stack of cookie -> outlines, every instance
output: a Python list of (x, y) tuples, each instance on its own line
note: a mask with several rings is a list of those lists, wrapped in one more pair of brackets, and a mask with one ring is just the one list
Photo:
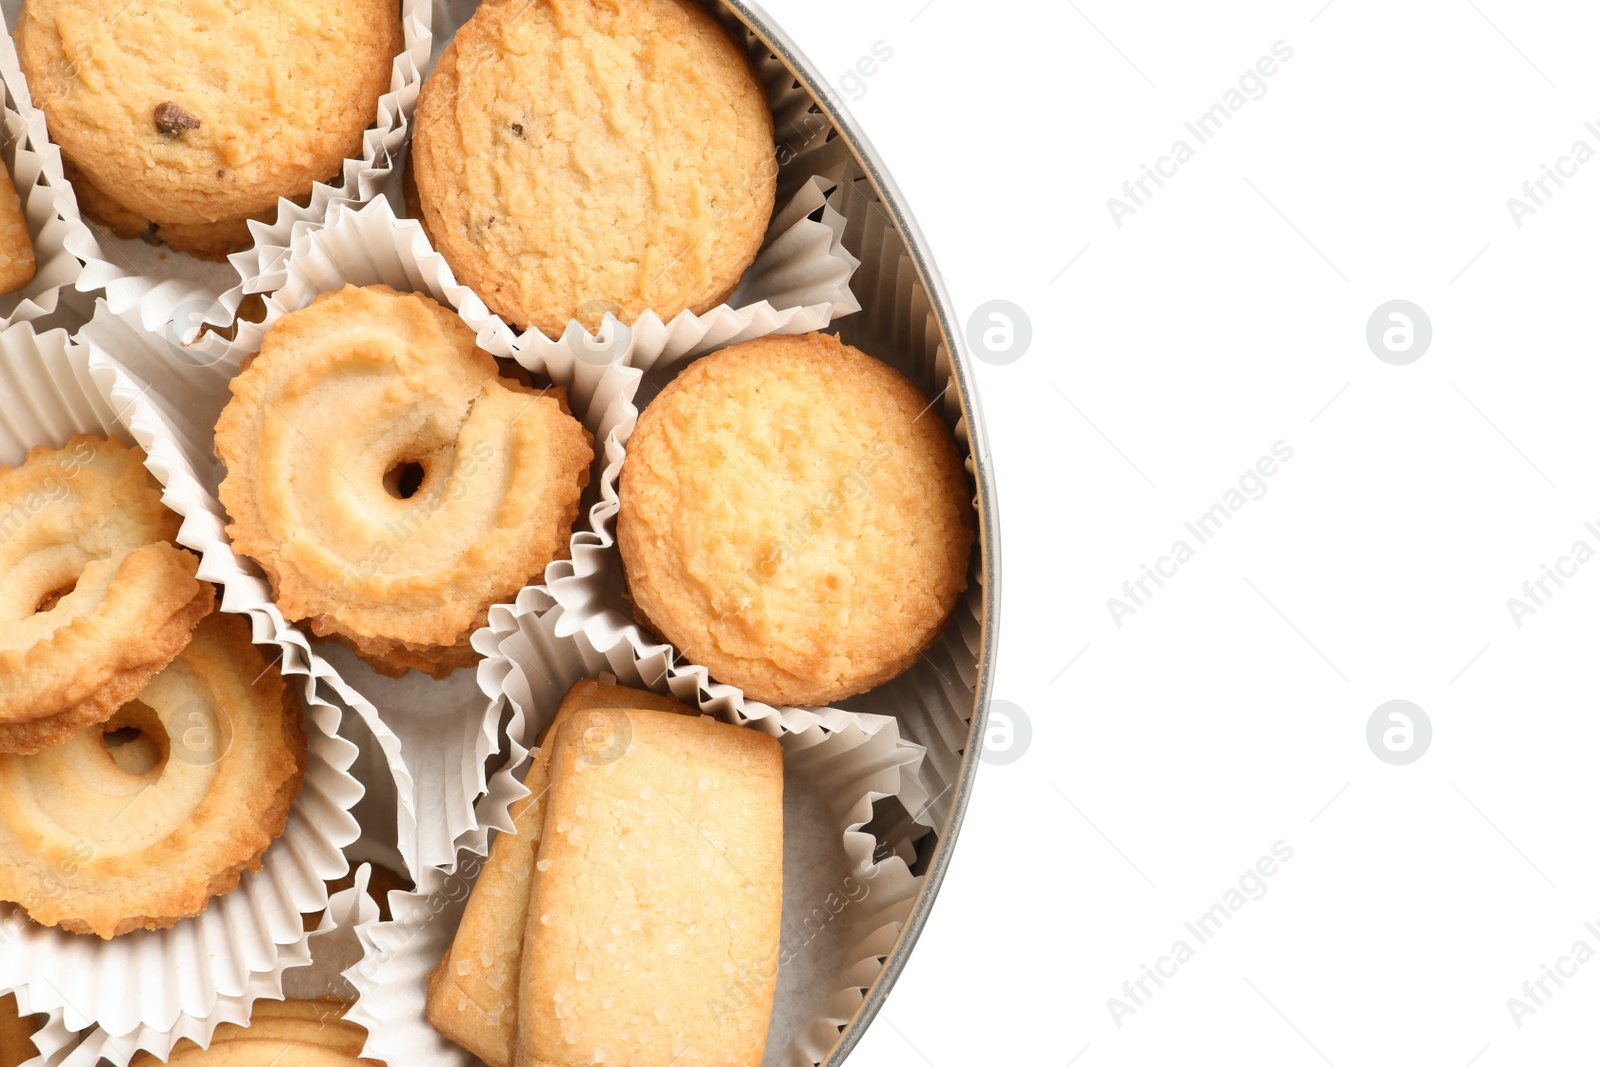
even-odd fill
[(214, 587), (196, 577), (198, 558), (173, 544), (179, 521), (161, 502), (160, 488), (145, 469), (143, 452), (112, 439), (78, 435), (62, 449), (35, 448), (16, 469), (0, 469), (0, 900), (19, 902), (35, 922), (107, 938), (138, 929), (159, 929), (202, 911), (212, 897), (235, 888), (243, 871), (260, 869), (262, 855), (283, 828), (303, 775), (306, 743), (298, 704), (274, 666), (264, 660), (239, 616), (213, 616)]
[(719, 723), (667, 698), (590, 679), (570, 689), (545, 734), (525, 783), (532, 794), (513, 809), (516, 833), (497, 837), (473, 891), (453, 942), (429, 980), (428, 1017), (438, 1031), (494, 1067), (531, 1067), (564, 1062), (575, 1048), (591, 1063), (758, 1064), (762, 1058), (776, 984), (782, 899), (783, 767), (779, 743), (760, 732)]
[[(383, 1067), (382, 1062), (360, 1057), (368, 1032), (343, 1017), (350, 1003), (330, 996), (311, 1000), (256, 1000), (247, 1025), (221, 1024), (205, 1049), (187, 1039), (178, 1043), (165, 1063), (178, 1067)], [(163, 1062), (149, 1052), (141, 1052), (132, 1059), (129, 1067), (156, 1067)]]

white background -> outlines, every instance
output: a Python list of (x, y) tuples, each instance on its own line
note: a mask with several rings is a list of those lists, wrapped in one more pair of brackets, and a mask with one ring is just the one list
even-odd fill
[[(1506, 1001), (1581, 940), (1600, 952), (1600, 866), (1594, 849), (1597, 560), (1516, 626), (1506, 602), (1600, 523), (1595, 317), (1600, 158), (1583, 167), (1518, 228), (1506, 201), (1600, 126), (1600, 14), (1590, 5), (1479, 0), (1117, 4), (1104, 0), (767, 0), (767, 7), (825, 72), (884, 156), (926, 233), (962, 320), (993, 298), (1025, 308), (1034, 337), (1020, 360), (977, 367), (1003, 523), (1003, 613), (996, 695), (1026, 710), (1033, 741), (1014, 763), (984, 766), (951, 872), (920, 946), (852, 1063), (920, 1067), (1008, 1061), (1089, 1066), (1170, 1063), (1483, 1065), (1593, 1062), (1600, 959), (1583, 966), (1517, 1027)], [(1278, 440), (1294, 457), (1120, 629), (1105, 602), (1159, 557)], [(1433, 323), (1432, 346), (1410, 366), (1381, 363), (1365, 342), (1368, 316), (1397, 297), (1420, 304)], [(1417, 763), (1391, 767), (1367, 748), (1367, 718), (1391, 698), (1424, 708), (1435, 736)], [(1184, 130), (1280, 40), (1294, 54), (1206, 145)], [(1280, 840), (1294, 854), (1206, 945), (1184, 930)], [(1105, 202), (1182, 137), (1196, 155), (1118, 229)], [(1118, 1027), (1106, 1002), (1183, 937), (1196, 954)], [(859, 82), (842, 77), (880, 41), (894, 54)]]

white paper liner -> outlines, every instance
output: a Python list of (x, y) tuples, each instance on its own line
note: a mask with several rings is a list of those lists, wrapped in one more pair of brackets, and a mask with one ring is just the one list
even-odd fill
[(218, 1024), (247, 1022), (258, 999), (307, 998), (330, 995), (353, 1001), (357, 993), (342, 972), (361, 961), (364, 951), (354, 929), (379, 920), (379, 906), (366, 890), (373, 873), (366, 860), (381, 862), (396, 870), (404, 868), (393, 838), (395, 822), (387, 817), (375, 824), (367, 817), (373, 810), (390, 811), (396, 806), (396, 789), (388, 763), (369, 735), (362, 734), (360, 719), (348, 724), (361, 750), (351, 768), (367, 791), (353, 810), (365, 829), (360, 839), (344, 850), (356, 866), (352, 888), (332, 895), (317, 927), (293, 953), (287, 953), (271, 976), (255, 976), (242, 995), (220, 998), (207, 1016), (181, 1015), (172, 1027), (163, 1030), (147, 1027), (125, 1037), (116, 1037), (97, 1027), (73, 1034), (54, 1016), (34, 1039), (42, 1058), (33, 1062), (48, 1067), (94, 1067), (100, 1060), (122, 1067), (141, 1049), (166, 1060), (177, 1042), (186, 1038), (203, 1046), (208, 1045)]
[[(271, 599), (269, 584), (254, 564), (234, 554), (225, 534), (226, 516), (214, 493), (223, 473), (212, 452), (214, 422), (229, 397), (230, 368), (227, 364), (197, 365), (189, 362), (188, 351), (166, 336), (145, 332), (135, 311), (117, 315), (99, 300), (92, 320), (80, 331), (79, 339), (94, 355), (95, 383), (148, 454), (147, 465), (164, 487), (164, 503), (183, 519), (177, 541), (202, 556), (199, 575), (222, 589), (222, 609), (249, 616), (257, 643), (275, 643), (282, 652), (280, 667), (287, 673), (307, 675), (315, 681), (308, 694), (316, 715), (325, 716), (335, 730), (345, 710), (357, 713), (402, 783), (401, 795), (409, 795), (413, 783), (399, 758), (400, 740), (379, 718), (377, 710), (316, 654), (304, 632), (288, 623)], [(416, 848), (416, 808), (413, 804), (400, 810), (398, 831), (402, 852)], [(414, 851), (407, 853), (407, 864), (417, 861)]]
[[(65, 245), (84, 264), (75, 286), (84, 293), (101, 290), (116, 314), (137, 308), (146, 329), (158, 331), (177, 318), (176, 336), (185, 339), (204, 322), (223, 327), (231, 322), (245, 294), (269, 290), (295, 233), (324, 219), (331, 204), (371, 200), (392, 172), (397, 154), (405, 143), (422, 78), (432, 47), (432, 0), (403, 0), (401, 9), (405, 48), (394, 60), (389, 91), (380, 97), (373, 122), (364, 133), (362, 157), (345, 160), (336, 183), (316, 183), (305, 208), (281, 197), (273, 224), (249, 222), (255, 246), (230, 256), (228, 264), (212, 263), (136, 240), (119, 239), (99, 227), (73, 228)], [(9, 42), (0, 52), (0, 77), (10, 95), (38, 120), (30, 123), (36, 146), (48, 143), (43, 115), (33, 107), (14, 49)], [(59, 154), (52, 145), (50, 159), (55, 187), (67, 191), (73, 219), (78, 217), (76, 198), (61, 173)], [(15, 25), (23, 0), (0, 1), (8, 32)]]
[[(803, 1067), (822, 1062), (884, 965), (924, 881), (909, 868), (921, 829), (910, 819), (894, 825), (898, 836), (881, 841), (867, 830), (877, 804), (893, 796), (907, 811), (927, 807), (917, 770), (923, 756), (921, 747), (903, 740), (893, 719), (834, 710), (792, 731), (773, 718), (754, 725), (776, 734), (785, 750), (783, 958), (765, 1064)], [(361, 995), (350, 1017), (369, 1029), (367, 1053), (392, 1065), (422, 1064), (465, 1067), (478, 1061), (434, 1031), (425, 1016), (427, 978), (452, 940), (489, 843), (487, 832), (467, 840), (458, 865), (425, 872), (415, 892), (394, 897), (394, 920), (361, 928), (366, 958), (346, 974)], [(489, 682), (514, 717), (518, 730), (531, 739), (551, 720), (564, 692), (577, 681), (599, 674), (612, 675), (619, 684), (671, 693), (663, 665), (605, 653), (579, 635), (563, 637), (562, 610), (536, 589), (527, 589), (516, 608), (492, 609), (491, 626), (476, 637), (496, 667)], [(511, 759), (480, 806), (480, 824), (509, 828), (505, 805), (525, 794), (526, 748), (513, 744)]]
[[(3, 79), (4, 163), (17, 189), (36, 257), (36, 275), (25, 287), (0, 297), (0, 329), (19, 321), (41, 321), (58, 311), (62, 289), (75, 285), (84, 267), (68, 247), (69, 242), (80, 241), (89, 231), (80, 218), (72, 191), (62, 174), (59, 152), (46, 136), (42, 113), (32, 106), (25, 94), (14, 93), (11, 79)], [(16, 68), (15, 47), (8, 35), (0, 43), (0, 72)], [(81, 324), (69, 315), (49, 325), (75, 326)]]
[[(801, 729), (826, 710), (773, 706), (747, 699), (737, 687), (712, 681), (708, 669), (679, 659), (671, 646), (660, 642), (634, 622), (615, 545), (618, 479), (638, 413), (628, 394), (605, 443), (599, 502), (591, 509), (590, 530), (574, 537), (572, 559), (551, 564), (546, 576), (549, 593), (570, 613), (563, 626), (580, 630), (595, 647), (610, 653), (625, 645), (635, 658), (664, 664), (671, 688), (681, 698), (740, 722), (774, 720), (787, 729)], [(840, 337), (897, 368), (924, 389), (953, 430), (969, 472), (976, 473), (967, 428), (959, 410), (947, 350), (942, 346), (928, 300), (898, 235), (853, 164), (845, 171), (836, 197), (846, 221), (844, 240), (862, 263), (852, 282), (865, 311), (840, 323)], [(944, 634), (898, 679), (842, 703), (858, 711), (895, 715), (905, 735), (929, 749), (923, 772), (933, 825), (942, 825), (953, 799), (951, 792), (966, 744), (974, 700), (981, 635), (981, 561), (975, 553), (967, 590)], [(663, 352), (652, 360), (647, 350), (634, 351), (633, 365), (647, 373), (675, 374), (693, 353)]]
[[(275, 988), (279, 974), (305, 952), (301, 913), (321, 910), (328, 900), (324, 882), (348, 869), (342, 851), (360, 832), (350, 810), (363, 791), (349, 771), (357, 748), (339, 735), (339, 711), (315, 696), (313, 680), (305, 678), (300, 689), (309, 714), (307, 765), (303, 787), (291, 806), (286, 830), (265, 853), (261, 872), (244, 875), (235, 891), (212, 899), (205, 912), (164, 931), (138, 931), (107, 941), (33, 924), (15, 905), (0, 906), (0, 989), (26, 988), (32, 1010), (59, 1013), (64, 1027), (76, 1031), (95, 1024), (120, 1037), (146, 1028), (167, 1029), (183, 1015), (206, 1016), (222, 998), (241, 995), (251, 988)], [(145, 443), (137, 412), (100, 387), (115, 371), (109, 360), (89, 347), (72, 344), (62, 329), (38, 334), (24, 321), (0, 333), (0, 464), (16, 464), (33, 445), (63, 446), (73, 433), (111, 434)], [(305, 668), (285, 659), (279, 665), (286, 675), (305, 675)]]
[(165, 1062), (179, 1040), (187, 1039), (207, 1048), (217, 1027), (223, 1023), (246, 1024), (257, 999), (312, 998), (324, 995), (350, 997), (354, 994), (341, 972), (363, 956), (356, 930), (379, 919), (379, 908), (366, 891), (371, 869), (364, 864), (356, 871), (354, 887), (332, 894), (316, 928), (306, 935), (303, 950), (273, 988), (252, 989), (243, 996), (220, 998), (216, 1009), (205, 1017), (182, 1016), (174, 1026), (166, 1031), (147, 1030), (122, 1038), (97, 1028), (77, 1035), (51, 1023), (34, 1040), (43, 1051), (40, 1059), (24, 1067), (94, 1067), (102, 1061), (116, 1067), (125, 1067), (136, 1053), (146, 1050)]
[[(324, 226), (303, 228), (293, 239), (279, 288), (267, 297), (261, 323), (242, 323), (232, 342), (213, 335), (185, 348), (167, 335), (139, 337), (128, 316), (98, 315), (84, 336), (106, 347), (139, 352), (134, 383), (152, 385), (150, 398), (128, 397), (164, 414), (151, 426), (170, 425), (209, 500), (183, 498), (171, 504), (180, 514), (196, 518), (190, 545), (218, 564), (216, 575), (236, 607), (267, 619), (279, 640), (291, 640), (256, 566), (234, 555), (226, 538), (224, 513), (213, 491), (222, 474), (210, 457), (210, 432), (228, 397), (226, 383), (244, 358), (256, 350), (265, 331), (283, 315), (308, 305), (318, 294), (350, 284), (380, 284), (427, 293), (446, 305), (468, 307), (478, 298), (455, 282), (444, 258), (431, 249), (418, 222), (396, 217), (388, 200), (380, 198), (358, 208), (335, 203)], [(473, 805), (487, 787), (484, 763), (498, 751), (498, 713), (464, 671), (441, 684), (415, 672), (400, 680), (383, 678), (342, 647), (316, 641), (315, 675), (327, 677), (341, 699), (361, 715), (382, 718), (373, 730), (406, 786), (401, 792), (401, 849), (412, 870), (451, 863), (462, 837), (479, 829)], [(515, 358), (524, 368), (566, 388), (572, 412), (600, 442), (610, 437), (641, 377), (627, 360), (644, 346), (640, 334), (610, 317), (594, 337), (572, 324), (561, 342), (534, 335), (517, 345), (461, 313), (487, 350)], [(821, 306), (835, 307), (840, 281), (854, 268), (834, 255), (845, 220), (826, 207), (820, 181), (805, 184), (795, 198), (800, 220), (787, 229), (792, 243), (769, 256), (763, 269), (773, 278), (814, 274), (817, 260), (825, 261)], [(806, 213), (824, 213), (829, 225), (810, 222)], [(314, 645), (300, 638), (309, 657)]]
[[(289, 655), (328, 687), (334, 700), (360, 715), (382, 749), (400, 786), (397, 816), (400, 851), (409, 870), (447, 863), (456, 854), (456, 838), (477, 828), (472, 805), (485, 788), (485, 763), (498, 749), (498, 717), (468, 670), (440, 683), (415, 672), (401, 681), (381, 677), (339, 645), (311, 641), (272, 604), (270, 586), (254, 563), (234, 554), (225, 532), (226, 516), (214, 492), (223, 474), (212, 453), (213, 427), (229, 397), (228, 382), (251, 347), (244, 339), (222, 347), (213, 359), (141, 328), (132, 315), (114, 315), (104, 305), (81, 336), (96, 349), (116, 353), (123, 374), (109, 388), (134, 414), (134, 428), (148, 431), (152, 468), (167, 487), (169, 507), (185, 518), (179, 541), (203, 554), (202, 576), (221, 585), (228, 609), (251, 614), (260, 635), (293, 649)], [(305, 229), (295, 240), (284, 287), (267, 300), (266, 324), (312, 301), (318, 293), (345, 285), (382, 283), (443, 297), (439, 256), (419, 265), (413, 246), (421, 231), (414, 222), (400, 227), (381, 199), (357, 211), (336, 204), (329, 227)], [(612, 399), (638, 378), (619, 363), (594, 364), (561, 347), (547, 364), (525, 355), (529, 368), (567, 386), (574, 413), (594, 431), (601, 431)]]
[[(683, 355), (769, 334), (810, 332), (859, 309), (848, 283), (858, 263), (839, 239), (845, 223), (833, 201), (845, 155), (813, 152), (827, 140), (832, 130), (813, 121), (798, 149), (785, 144), (780, 156), (778, 205), (761, 251), (727, 302), (699, 316), (685, 310), (666, 323), (653, 311), (643, 312), (629, 328), (608, 317), (597, 338), (591, 338), (573, 321), (561, 339), (552, 341), (537, 330), (520, 332), (494, 313), (439, 260), (445, 298), (477, 332), (479, 345), (494, 355), (559, 362), (561, 349), (579, 348), (588, 339), (592, 359), (615, 355), (628, 360), (634, 351)], [(807, 108), (811, 100), (755, 35), (738, 26), (736, 36), (744, 42), (772, 101), (780, 144), (794, 139), (786, 129), (802, 97)], [(441, 31), (434, 42), (435, 56), (478, 6), (478, 0), (440, 0), (434, 14)], [(269, 291), (279, 279), (263, 261), (260, 278), (247, 281), (246, 292)], [(240, 324), (238, 338), (248, 351), (256, 348), (264, 325)], [(417, 255), (435, 255), (425, 238), (420, 239)], [(207, 352), (220, 353), (220, 343), (201, 338)]]

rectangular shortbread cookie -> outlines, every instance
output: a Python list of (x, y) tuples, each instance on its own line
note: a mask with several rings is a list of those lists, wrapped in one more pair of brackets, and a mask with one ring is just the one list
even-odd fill
[(454, 941), (430, 979), (427, 1006), (428, 1020), (440, 1034), (478, 1056), (489, 1067), (508, 1067), (516, 1010), (515, 1000), (532, 870), (543, 824), (543, 801), (548, 781), (549, 737), (572, 713), (590, 709), (645, 709), (689, 715), (698, 713), (675, 700), (649, 692), (589, 679), (575, 684), (564, 697), (536, 752), (525, 780), (531, 795), (510, 806), (516, 833), (496, 835), (468, 901)]
[(782, 751), (776, 740), (755, 730), (653, 710), (589, 711), (572, 715), (552, 734), (543, 827), (532, 879), (520, 977), (513, 1067), (574, 1067), (598, 1063), (653, 1067), (760, 1067), (779, 966), (782, 883)]

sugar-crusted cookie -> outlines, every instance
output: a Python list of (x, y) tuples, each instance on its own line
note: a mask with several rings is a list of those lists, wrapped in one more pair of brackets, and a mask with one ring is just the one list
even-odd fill
[(608, 310), (627, 323), (649, 308), (668, 321), (682, 310), (707, 311), (729, 296), (762, 244), (774, 203), (777, 171), (773, 124), (765, 93), (742, 50), (710, 15), (689, 0), (532, 0), (483, 4), (454, 37), (421, 90), (412, 152), (423, 223), (456, 275), (507, 320), (556, 338), (573, 318), (592, 330)]
[(783, 875), (783, 754), (777, 740), (754, 729), (668, 712), (628, 708), (611, 715), (576, 713), (553, 732), (543, 829), (533, 870), (519, 981), (512, 1067), (535, 1067), (574, 1062), (577, 1048), (584, 1062), (695, 1065), (760, 1064), (772, 1008), (779, 962)]
[(720, 681), (741, 687), (749, 697), (774, 704), (822, 705), (874, 687), (902, 673), (942, 631), (965, 584), (973, 535), (971, 492), (952, 434), (923, 393), (894, 369), (827, 334), (767, 338), (730, 347), (692, 363), (644, 410), (629, 441), (620, 480), (619, 547), (638, 617)]
[(316, 183), (335, 176), (344, 158), (361, 155), (363, 131), (375, 120), (377, 99), (390, 85), (393, 59), (404, 45), (397, 0), (154, 0), (25, 0), (16, 27), (18, 54), (33, 96), (46, 114), (52, 136), (92, 191), (82, 199), (91, 212), (103, 204), (105, 221), (126, 237), (139, 229), (178, 248), (214, 255), (227, 244), (248, 246), (242, 220), (274, 211), (279, 197), (302, 200)]
[(516, 1018), (517, 978), (521, 968), (523, 933), (527, 916), (531, 876), (544, 829), (544, 799), (550, 783), (549, 768), (553, 735), (572, 715), (597, 712), (601, 723), (618, 722), (633, 709), (692, 715), (699, 713), (669, 697), (588, 678), (569, 689), (543, 736), (524, 782), (530, 795), (510, 807), (515, 833), (498, 833), (469, 898), (453, 942), (430, 977), (427, 1004), (428, 1019), (438, 1032), (479, 1057), (490, 1067), (509, 1067)]

